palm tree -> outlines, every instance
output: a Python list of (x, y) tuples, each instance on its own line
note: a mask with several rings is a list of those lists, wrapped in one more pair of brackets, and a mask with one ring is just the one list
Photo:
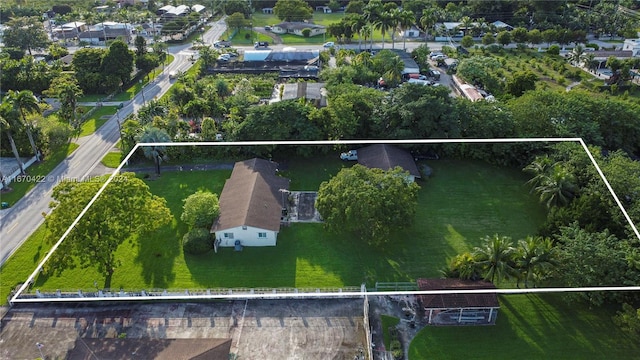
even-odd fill
[(406, 30), (411, 28), (415, 23), (415, 14), (411, 11), (407, 10), (403, 10), (399, 13), (398, 18), (398, 23), (401, 28), (403, 32), (403, 49), (406, 50)]
[(468, 16), (464, 16), (459, 20), (461, 24), (460, 27), (460, 28), (464, 29), (463, 31), (464, 35), (467, 35), (472, 29), (474, 25), (474, 23), (472, 19)]
[(574, 183), (574, 179), (572, 174), (559, 164), (556, 164), (553, 168), (551, 172), (543, 182), (543, 183), (536, 187), (535, 189), (540, 196), (540, 201), (546, 204), (548, 208), (556, 206), (562, 206), (568, 204), (574, 196), (576, 191), (576, 187)]
[[(139, 136), (138, 141), (142, 143), (166, 143), (171, 141), (170, 137), (164, 130), (148, 125), (146, 125)], [(156, 175), (160, 176), (160, 164), (163, 160), (167, 160), (166, 149), (164, 145), (146, 145), (142, 147), (145, 158), (146, 157), (154, 160), (155, 165)]]
[(401, 58), (398, 55), (391, 57), (385, 65), (386, 71), (383, 75), (383, 77), (388, 85), (393, 86), (398, 85), (401, 81), (402, 73), (404, 69), (405, 65)]
[(585, 53), (584, 49), (582, 45), (578, 44), (574, 48), (568, 55), (568, 60), (573, 64), (577, 66), (579, 66), (581, 62), (585, 61)]
[(40, 161), (40, 155), (37, 149), (33, 136), (31, 123), (27, 119), (26, 114), (36, 112), (40, 113), (40, 110), (37, 99), (30, 90), (23, 90), (19, 92), (10, 90), (5, 98), (5, 101), (12, 105), (15, 110), (20, 114), (21, 120), (21, 124), (25, 129), (32, 149), (37, 161)]
[(535, 236), (529, 236), (518, 241), (518, 245), (515, 251), (515, 265), (520, 274), (518, 278), (518, 286), (519, 288), (520, 277), (524, 279), (525, 288), (529, 288), (529, 282), (533, 281), (535, 287), (537, 281), (543, 277), (546, 272), (552, 267), (556, 265), (554, 257), (554, 249), (552, 241), (548, 238), (544, 238)]
[(366, 21), (363, 15), (357, 14), (351, 14), (351, 20), (352, 18), (351, 26), (351, 30), (355, 33), (357, 33), (359, 38), (358, 45), (358, 49), (361, 50), (362, 41), (363, 37), (363, 29), (364, 31), (366, 25)]
[(378, 19), (374, 24), (375, 28), (380, 30), (382, 37), (382, 47), (384, 50), (385, 40), (385, 36), (388, 30), (392, 29), (394, 25), (395, 21), (391, 13), (387, 12), (383, 12)]
[(531, 163), (522, 170), (533, 175), (533, 178), (526, 183), (532, 186), (531, 192), (535, 190), (535, 188), (539, 186), (546, 181), (548, 174), (549, 170), (555, 165), (552, 161), (548, 156), (538, 157)]
[(484, 279), (493, 282), (508, 278), (514, 274), (513, 259), (513, 255), (514, 249), (510, 238), (506, 236), (498, 236), (497, 234), (492, 236), (486, 236), (481, 247), (474, 248), (473, 256), (477, 263), (484, 271)]
[(103, 37), (105, 45), (106, 47), (107, 43), (107, 40), (105, 24), (104, 23), (107, 19), (107, 15), (103, 13), (98, 13), (96, 16), (96, 21), (100, 22), (102, 27)]
[(0, 125), (6, 132), (13, 154), (16, 159), (21, 175), (25, 173), (24, 170), (24, 166), (18, 152), (15, 142), (13, 138), (13, 134), (12, 130), (16, 125), (18, 121), (18, 116), (15, 110), (9, 104), (5, 102), (0, 105)]
[(379, 20), (383, 11), (383, 6), (381, 0), (370, 0), (364, 8), (364, 15), (365, 19), (370, 26), (369, 31), (370, 29), (370, 50), (372, 49), (373, 43), (373, 32), (375, 25)]
[(425, 9), (422, 16), (419, 21), (423, 31), (424, 31), (425, 35), (425, 41), (426, 43), (428, 39), (427, 39), (429, 31), (433, 28), (436, 23), (438, 19), (437, 13), (431, 9)]

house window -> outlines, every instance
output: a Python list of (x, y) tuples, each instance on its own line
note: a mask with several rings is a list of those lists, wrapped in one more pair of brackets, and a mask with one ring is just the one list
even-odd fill
[(265, 238), (267, 237), (267, 233), (265, 232), (261, 232), (259, 233), (258, 234), (258, 238)]
[(243, 231), (244, 230), (247, 230), (247, 226), (242, 226)]
[(232, 239), (234, 238), (234, 234), (232, 233), (224, 233), (223, 235), (225, 239)]

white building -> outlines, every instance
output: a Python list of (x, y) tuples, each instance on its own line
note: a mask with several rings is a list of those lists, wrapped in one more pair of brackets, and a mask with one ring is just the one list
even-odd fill
[(277, 163), (266, 160), (256, 158), (236, 163), (230, 177), (226, 182), (219, 198), (220, 214), (215, 220), (211, 230), (215, 235), (216, 245), (222, 247), (247, 246), (275, 246), (276, 244), (284, 208), (288, 197), (289, 179), (276, 175)]
[(632, 56), (635, 57), (640, 57), (640, 39), (625, 39), (622, 50), (631, 51), (632, 51)]

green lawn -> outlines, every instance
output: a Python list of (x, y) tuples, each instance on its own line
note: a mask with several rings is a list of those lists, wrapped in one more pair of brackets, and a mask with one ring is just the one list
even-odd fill
[(626, 359), (635, 358), (640, 350), (640, 345), (617, 328), (611, 321), (612, 312), (605, 309), (590, 309), (583, 304), (567, 304), (560, 294), (547, 294), (543, 295), (500, 295), (500, 307), (496, 326), (426, 327), (413, 340), (409, 349), (409, 358), (414, 360), (431, 358), (440, 359), (460, 359), (464, 358), (485, 359)]
[(113, 106), (104, 106), (97, 109), (85, 120), (81, 126), (80, 132), (78, 136), (86, 136), (91, 134), (98, 130), (108, 119), (102, 116), (113, 115), (117, 112), (117, 107)]
[(400, 319), (396, 317), (385, 315), (380, 315), (381, 320), (383, 335), (383, 342), (386, 349), (390, 349), (391, 336), (391, 332), (390, 334), (389, 328), (395, 327), (400, 321)]
[(120, 164), (121, 162), (121, 156), (122, 158), (121, 152), (117, 151), (113, 151), (106, 154), (101, 161), (102, 164), (107, 167), (116, 169)]
[[(224, 171), (164, 173), (160, 179), (148, 183), (154, 193), (166, 198), (176, 220), (156, 234), (141, 237), (139, 241), (123, 244), (118, 251), (124, 265), (115, 272), (112, 283), (113, 287), (130, 289), (155, 288), (268, 287), (326, 287), (357, 286), (364, 282), (371, 286), (377, 281), (408, 281), (420, 277), (438, 276), (448, 258), (479, 244), (482, 236), (495, 233), (509, 235), (517, 239), (533, 233), (544, 218), (544, 212), (524, 186), (525, 178), (519, 170), (504, 169), (477, 162), (440, 160), (430, 163), (436, 175), (422, 184), (423, 188), (420, 192), (417, 219), (414, 225), (396, 234), (389, 245), (382, 250), (363, 246), (350, 234), (332, 234), (326, 232), (321, 224), (294, 224), (281, 230), (276, 247), (246, 248), (240, 254), (227, 249), (201, 256), (183, 256), (180, 241), (187, 228), (179, 219), (183, 199), (198, 189), (208, 189), (219, 194), (230, 172)], [(289, 161), (284, 174), (293, 179), (291, 190), (315, 190), (321, 182), (347, 164), (333, 156), (312, 161)], [(66, 270), (61, 277), (40, 277), (35, 285), (42, 289), (60, 289), (91, 288), (94, 280), (103, 280), (94, 270)]]
[[(45, 180), (47, 175), (60, 163), (76, 149), (80, 146), (74, 143), (71, 143), (46, 156), (43, 162), (31, 166), (26, 171), (29, 179)], [(12, 191), (7, 193), (0, 193), (0, 201), (7, 202), (12, 205), (18, 201), (30, 190), (38, 183), (34, 181), (14, 181), (9, 185), (12, 189)]]

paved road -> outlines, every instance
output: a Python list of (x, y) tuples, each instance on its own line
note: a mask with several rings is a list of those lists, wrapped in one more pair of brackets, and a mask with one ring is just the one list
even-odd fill
[[(31, 191), (11, 208), (0, 211), (0, 265), (4, 263), (8, 258), (40, 225), (45, 220), (42, 214), (50, 211), (49, 204), (52, 200), (51, 191), (57, 183), (64, 179), (80, 179), (88, 177), (100, 162), (106, 153), (112, 150), (119, 138), (118, 119), (123, 119), (130, 114), (135, 112), (147, 101), (155, 97), (160, 97), (169, 89), (171, 85), (168, 75), (170, 71), (187, 71), (192, 65), (189, 59), (193, 52), (188, 44), (169, 48), (169, 52), (175, 57), (174, 61), (166, 67), (162, 74), (146, 86), (133, 100), (126, 102), (122, 109), (93, 134), (80, 139), (78, 149), (58, 166), (45, 178), (26, 180), (39, 182)], [(225, 30), (224, 20), (214, 24), (210, 30), (204, 35), (205, 41), (210, 42), (219, 37)]]

